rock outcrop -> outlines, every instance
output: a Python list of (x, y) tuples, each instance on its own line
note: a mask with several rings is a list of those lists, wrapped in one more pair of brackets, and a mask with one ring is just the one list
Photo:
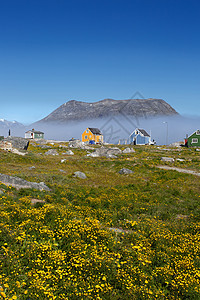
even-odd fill
[(103, 156), (109, 158), (116, 158), (116, 155), (123, 153), (122, 152), (119, 148), (115, 147), (111, 148), (101, 147), (102, 148), (98, 148), (93, 152), (86, 155), (89, 157), (101, 157)]
[(8, 137), (1, 140), (0, 141), (0, 149), (8, 151), (21, 155), (25, 155), (26, 151), (23, 150), (27, 150), (29, 145), (29, 141), (27, 141), (27, 139), (19, 137)]
[(31, 188), (36, 189), (41, 191), (42, 190), (50, 191), (49, 187), (44, 184), (46, 183), (42, 182), (38, 183), (34, 182), (30, 182), (25, 180), (18, 177), (2, 174), (0, 172), (0, 182), (1, 182), (6, 185), (15, 187), (16, 189), (27, 188)]
[(75, 171), (77, 172), (74, 172), (73, 177), (76, 177), (82, 179), (86, 179), (87, 177), (85, 174), (85, 173), (79, 171)]
[(118, 173), (122, 175), (126, 175), (134, 173), (132, 170), (126, 168), (122, 168)]

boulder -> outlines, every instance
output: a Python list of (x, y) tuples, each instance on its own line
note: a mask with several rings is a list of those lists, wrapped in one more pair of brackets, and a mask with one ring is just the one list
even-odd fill
[(31, 166), (30, 168), (29, 166), (29, 170), (35, 169), (35, 166)]
[(4, 191), (0, 189), (0, 195), (3, 195), (4, 193)]
[(27, 141), (27, 139), (19, 137), (8, 137), (0, 141), (0, 149), (12, 152), (19, 155), (25, 155), (26, 153), (25, 151), (23, 152), (20, 151), (27, 150), (29, 145), (29, 141)]
[(74, 172), (73, 177), (77, 177), (82, 179), (86, 179), (87, 177), (85, 174), (85, 173), (79, 171), (75, 171), (77, 172)]
[(29, 145), (29, 141), (27, 139), (20, 137), (11, 137), (11, 136), (6, 138), (0, 142), (0, 146), (1, 148), (4, 147), (4, 143), (5, 145), (9, 145), (11, 148), (12, 149), (14, 148), (20, 150), (27, 150), (27, 149)]
[(125, 149), (121, 152), (126, 154), (127, 153), (132, 153), (136, 151), (132, 148), (129, 148), (129, 147)]
[(72, 150), (68, 150), (68, 151), (61, 153), (64, 155), (74, 155), (74, 152)]
[(122, 175), (122, 174), (125, 175), (131, 174), (134, 173), (132, 170), (126, 168), (122, 168), (118, 173)]
[(32, 200), (31, 198), (31, 205), (34, 205), (38, 203), (43, 204), (47, 203), (43, 200), (33, 198)]
[(120, 154), (122, 152), (119, 148), (115, 147), (116, 148), (112, 148), (100, 147), (102, 148), (97, 148), (94, 152), (87, 154), (87, 156), (92, 157), (104, 157), (102, 156), (109, 158), (116, 158), (116, 155)]
[(78, 140), (73, 140), (69, 142), (68, 146), (71, 148), (77, 148), (86, 150), (89, 149), (87, 150), (91, 149), (95, 149), (94, 148), (87, 145), (83, 142), (77, 139)]
[(179, 158), (175, 159), (180, 162), (184, 162), (186, 160)]
[(117, 156), (112, 154), (106, 154), (105, 157), (108, 158), (113, 158), (113, 159), (117, 158)]
[(2, 174), (0, 172), (0, 181), (4, 184), (6, 185), (15, 187), (16, 189), (27, 188), (31, 188), (36, 189), (41, 191), (42, 190), (50, 191), (49, 187), (44, 184), (46, 183), (42, 182), (38, 183), (34, 182), (30, 182), (25, 180), (18, 177), (16, 177), (8, 175)]
[(59, 162), (63, 163), (66, 162), (66, 159), (63, 159)]
[(88, 157), (100, 157), (100, 154), (94, 151), (94, 152), (87, 154)]
[(174, 158), (168, 157), (163, 157), (162, 156), (161, 161), (166, 162), (174, 162)]
[(51, 155), (56, 156), (54, 155), (59, 155), (57, 151), (55, 149), (52, 149), (48, 150), (46, 153), (45, 151), (45, 155)]

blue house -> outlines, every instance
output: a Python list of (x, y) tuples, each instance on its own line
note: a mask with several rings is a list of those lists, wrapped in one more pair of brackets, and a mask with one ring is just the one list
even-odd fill
[(135, 145), (147, 145), (154, 144), (154, 142), (151, 142), (151, 138), (150, 136), (144, 129), (140, 129), (136, 128), (131, 134), (129, 137), (129, 143)]

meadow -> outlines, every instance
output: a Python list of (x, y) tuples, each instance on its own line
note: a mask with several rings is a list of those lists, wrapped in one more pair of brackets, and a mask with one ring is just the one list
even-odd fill
[[(134, 146), (135, 153), (121, 154), (115, 159), (101, 157), (97, 158), (87, 157), (87, 150), (73, 149), (75, 155), (69, 156), (62, 153), (66, 150), (57, 144), (48, 144), (60, 154), (55, 156), (44, 154), (49, 149), (41, 148), (39, 144), (32, 142), (25, 156), (0, 151), (0, 173), (17, 176), (29, 181), (44, 182), (52, 191), (40, 191), (32, 189), (16, 189), (0, 182), (0, 299), (18, 300), (53, 299), (83, 299), (111, 300), (148, 299), (200, 299), (200, 177), (175, 171), (158, 169), (158, 165), (167, 165), (200, 172), (200, 152), (187, 148), (171, 148), (152, 146)], [(86, 173), (87, 179), (76, 178), (72, 176), (76, 170)], [(127, 175), (121, 175), (117, 172), (122, 168), (131, 169), (134, 173)], [(161, 161), (162, 156), (172, 157), (176, 160), (171, 163)], [(31, 199), (37, 199), (45, 201), (33, 205)], [(61, 164), (62, 158), (67, 160)], [(125, 146), (118, 146), (123, 150)]]

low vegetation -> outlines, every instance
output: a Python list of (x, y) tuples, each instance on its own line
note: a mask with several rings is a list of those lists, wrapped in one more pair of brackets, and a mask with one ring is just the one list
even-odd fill
[[(157, 299), (200, 299), (200, 204), (200, 177), (157, 168), (161, 164), (200, 172), (200, 153), (194, 149), (178, 148), (150, 147), (134, 146), (135, 153), (121, 154), (115, 159), (102, 157), (98, 158), (86, 157), (87, 150), (73, 149), (74, 156), (62, 154), (67, 150), (56, 144), (50, 146), (59, 153), (54, 156), (45, 154), (48, 149), (38, 147), (36, 143), (31, 143), (28, 154), (23, 156), (7, 152), (0, 151), (0, 173), (17, 176), (29, 181), (44, 182), (52, 191), (39, 191), (32, 189), (17, 189), (0, 183), (0, 294), (2, 299), (32, 300), (39, 299), (96, 299), (100, 300)], [(86, 173), (87, 179), (80, 179), (72, 176), (76, 170)], [(127, 175), (121, 175), (117, 172), (123, 168), (131, 169), (134, 173)], [(162, 156), (174, 158), (174, 162), (161, 162)]]

